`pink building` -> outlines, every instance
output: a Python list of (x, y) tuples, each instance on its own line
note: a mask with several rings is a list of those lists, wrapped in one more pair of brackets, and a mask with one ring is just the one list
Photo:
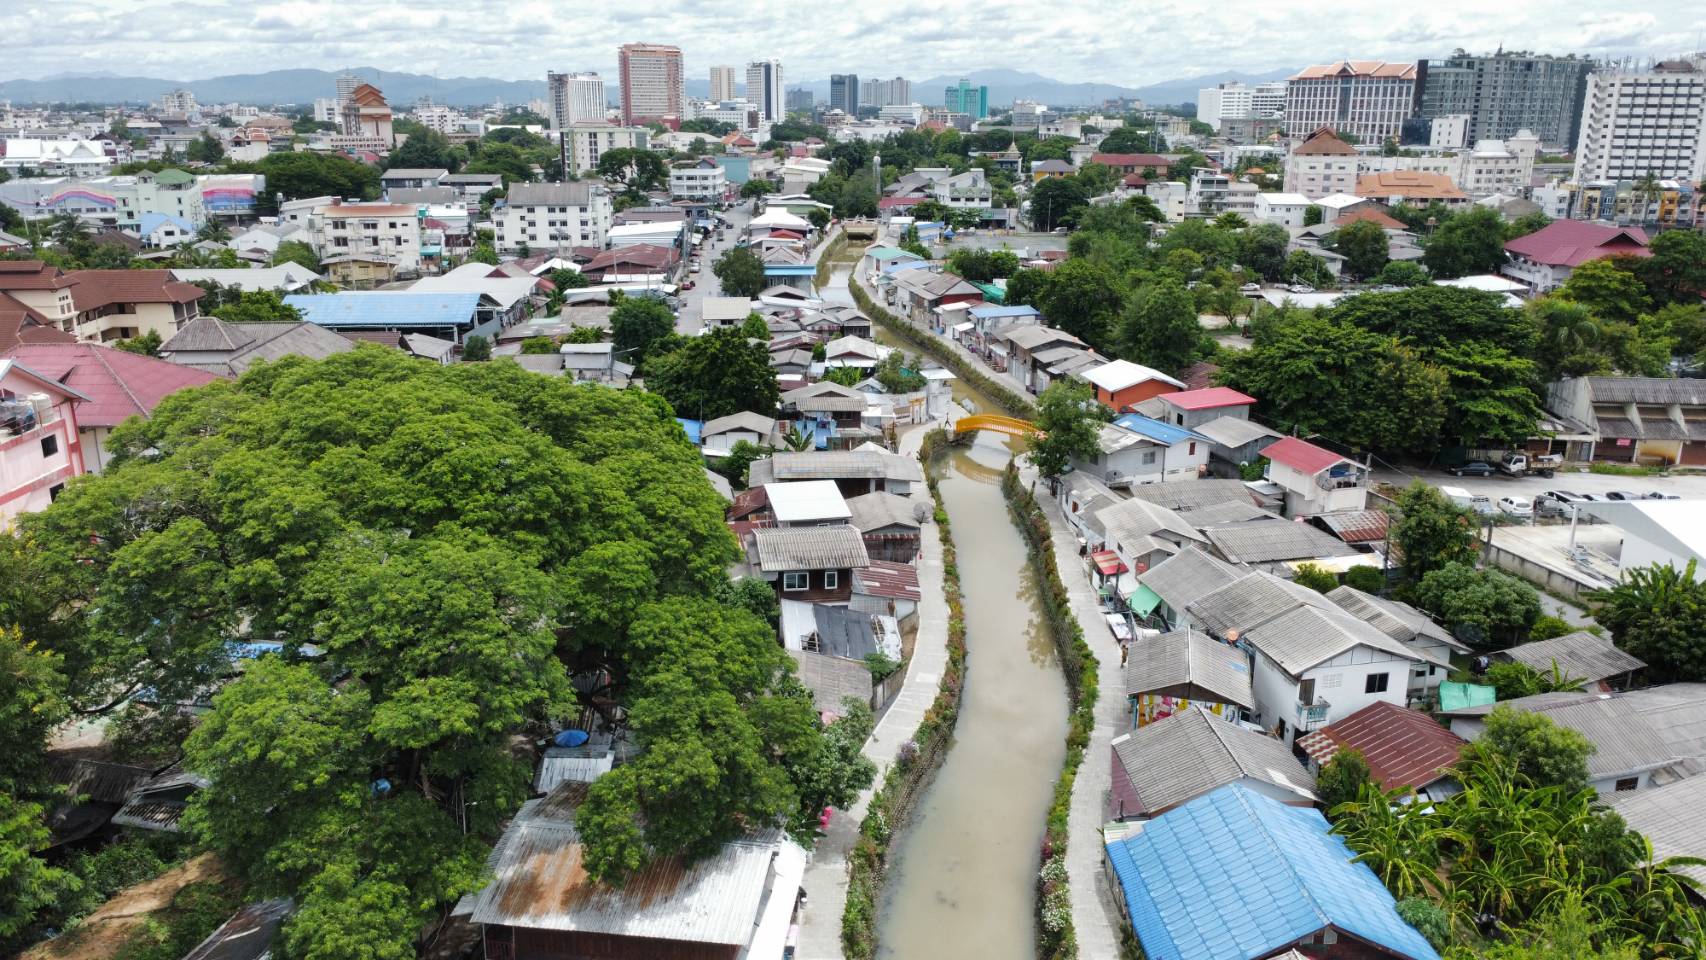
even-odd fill
[(86, 395), (28, 367), (13, 359), (0, 357), (0, 525), (9, 525), (20, 514), (43, 509), (53, 501), (71, 478), (86, 472), (74, 405), (90, 400)]

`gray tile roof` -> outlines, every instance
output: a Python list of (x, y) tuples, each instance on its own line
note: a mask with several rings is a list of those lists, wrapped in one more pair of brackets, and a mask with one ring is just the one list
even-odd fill
[(1315, 800), (1315, 779), (1282, 742), (1218, 718), (1197, 706), (1113, 739), (1112, 746), (1144, 808), (1138, 811), (1126, 810), (1124, 815), (1143, 814), (1154, 816), (1229, 783), (1248, 778), (1264, 781), (1303, 800)]
[(381, 174), (381, 180), (422, 179), (429, 179), (436, 180), (449, 174), (449, 170), (442, 168), (392, 168)]
[(1590, 377), (1586, 380), (1594, 403), (1632, 403), (1654, 405), (1706, 406), (1706, 381), (1683, 378), (1651, 377)]
[(1423, 661), (1422, 655), (1371, 626), (1329, 604), (1326, 609), (1309, 606), (1299, 606), (1244, 632), (1243, 639), (1274, 661), (1293, 677), (1360, 644), (1412, 661)]
[(1094, 516), (1107, 538), (1137, 552), (1141, 552), (1133, 545), (1152, 537), (1170, 541), (1206, 543), (1204, 537), (1177, 513), (1165, 507), (1140, 500), (1125, 500), (1097, 511)]
[(1211, 526), (1204, 531), (1209, 540), (1223, 557), (1233, 562), (1258, 563), (1354, 555), (1357, 551), (1338, 539), (1308, 524), (1281, 520), (1257, 520)]
[(1013, 327), (996, 334), (996, 339), (1005, 339), (1017, 346), (1034, 352), (1038, 347), (1052, 343), (1068, 345), (1086, 346), (1083, 341), (1073, 335), (1054, 328), (1038, 325)]
[(1229, 479), (1193, 479), (1135, 486), (1131, 492), (1133, 498), (1160, 504), (1176, 511), (1185, 512), (1201, 507), (1238, 500), (1250, 503), (1257, 502), (1242, 481)]
[[(1699, 857), (1706, 854), (1706, 801), (1706, 777), (1695, 776), (1668, 785), (1648, 790), (1614, 793), (1606, 798), (1613, 810), (1623, 818), (1629, 827), (1651, 841), (1655, 858), (1660, 859), (1676, 856)], [(1677, 867), (1678, 872), (1706, 888), (1706, 866)]]
[(869, 561), (863, 540), (858, 531), (850, 525), (841, 524), (828, 527), (766, 528), (753, 531), (754, 549), (759, 567), (765, 573), (805, 570), (840, 569), (865, 566)]
[(559, 183), (515, 183), (510, 186), (506, 199), (510, 206), (551, 205), (585, 206), (589, 202), (596, 185), (588, 181)]
[(412, 188), (396, 187), (387, 190), (387, 199), (394, 203), (411, 204), (446, 204), (454, 202), (462, 196), (461, 190), (450, 186), (433, 186)]
[(1193, 685), (1215, 693), (1220, 702), (1253, 709), (1249, 660), (1247, 653), (1199, 632), (1180, 629), (1149, 640), (1134, 641), (1130, 646), (1125, 670), (1126, 694), (1132, 696), (1165, 688)]
[(1557, 692), (1534, 695), (1456, 711), (1453, 716), (1483, 716), (1499, 706), (1545, 714), (1556, 724), (1580, 732), (1595, 748), (1588, 758), (1589, 776), (1594, 779), (1620, 777), (1665, 766), (1680, 758), (1649, 721), (1640, 700), (1629, 695), (1585, 692)]
[(1245, 419), (1227, 416), (1223, 416), (1193, 428), (1214, 443), (1229, 448), (1239, 447), (1263, 437), (1278, 438), (1282, 435), (1258, 423)]
[(921, 507), (923, 502), (881, 491), (858, 496), (845, 500), (851, 514), (849, 523), (863, 533), (890, 527), (904, 527), (915, 531), (921, 529), (921, 522), (913, 516), (915, 508)]
[(1407, 643), (1421, 638), (1439, 642), (1466, 654), (1471, 649), (1420, 610), (1403, 602), (1374, 596), (1349, 586), (1339, 586), (1325, 595), (1349, 614), (1372, 625), (1394, 639)]
[(742, 411), (723, 417), (715, 418), (704, 423), (701, 436), (710, 436), (721, 433), (737, 430), (756, 432), (761, 438), (766, 437), (774, 430), (775, 422), (772, 418), (748, 411)]
[(1198, 530), (1211, 526), (1223, 524), (1265, 519), (1278, 519), (1277, 514), (1248, 502), (1239, 500), (1230, 500), (1192, 510), (1188, 513), (1189, 523)]
[[(849, 450), (845, 451), (778, 452), (765, 460), (755, 461), (753, 465), (766, 464), (764, 482), (822, 479), (883, 479), (923, 483), (922, 470), (915, 459), (875, 450)], [(760, 480), (752, 479), (749, 485), (756, 485)]]
[(1201, 597), (1238, 580), (1246, 571), (1210, 555), (1206, 551), (1187, 547), (1138, 576), (1139, 582), (1157, 595), (1176, 613), (1183, 613), (1191, 603)]
[(1638, 658), (1619, 649), (1609, 640), (1585, 631), (1578, 631), (1556, 638), (1523, 644), (1498, 652), (1496, 656), (1524, 664), (1539, 672), (1550, 674), (1555, 666), (1564, 676), (1577, 678), (1591, 683), (1643, 668), (1647, 665)]
[(1706, 773), (1706, 683), (1674, 683), (1623, 693), (1622, 697), (1634, 705), (1648, 724), (1679, 760), (1686, 771), (1692, 774)]

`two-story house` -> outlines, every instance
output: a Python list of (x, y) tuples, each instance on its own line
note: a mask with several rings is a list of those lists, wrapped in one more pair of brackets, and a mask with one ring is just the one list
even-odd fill
[(70, 479), (86, 472), (75, 406), (92, 398), (12, 358), (0, 358), (0, 527), (8, 527), (18, 515), (43, 509), (56, 498)]
[(859, 390), (828, 381), (813, 384), (781, 394), (779, 420), (811, 435), (819, 449), (838, 449), (856, 445), (868, 438), (864, 425), (864, 418), (870, 399)]
[(1238, 467), (1256, 461), (1268, 445), (1279, 439), (1281, 434), (1250, 419), (1256, 399), (1227, 387), (1208, 387), (1160, 395), (1137, 405), (1138, 412), (1197, 433), (1207, 439), (1212, 473), (1218, 476), (1239, 477)]
[(1024, 384), (1029, 391), (1040, 392), (1039, 377), (1047, 365), (1041, 356), (1054, 348), (1071, 347), (1088, 351), (1088, 346), (1080, 339), (1064, 331), (1036, 323), (1011, 326), (993, 331), (986, 341), (986, 351), (996, 369), (1005, 369)]
[(1076, 376), (1092, 386), (1098, 401), (1117, 414), (1127, 412), (1143, 401), (1162, 394), (1185, 390), (1185, 384), (1173, 377), (1152, 368), (1123, 359), (1118, 359), (1084, 371)]
[(910, 497), (925, 481), (917, 459), (873, 448), (848, 450), (803, 452), (779, 451), (767, 458), (755, 461), (749, 467), (749, 487), (755, 487), (773, 482), (826, 479), (835, 481), (845, 497), (856, 497), (867, 493), (880, 491)]
[(449, 175), (448, 169), (438, 168), (408, 168), (396, 167), (384, 171), (380, 177), (380, 184), (387, 197), (395, 189), (420, 189), (443, 186), (443, 179)]
[(166, 339), (199, 316), (198, 302), (205, 294), (201, 287), (172, 279), (171, 270), (81, 270), (71, 275), (75, 282), (71, 289), (75, 314), (73, 330), (80, 341), (104, 343), (155, 333)]
[(1339, 454), (1295, 437), (1285, 437), (1266, 446), (1261, 454), (1269, 460), (1266, 478), (1285, 490), (1285, 512), (1288, 517), (1301, 517), (1340, 511), (1363, 510), (1367, 504), (1369, 472), (1366, 466)]
[(696, 160), (680, 162), (671, 167), (669, 175), (669, 188), (672, 197), (685, 200), (716, 201), (723, 199), (728, 192), (728, 186), (725, 169), (711, 158), (702, 157)]
[(396, 272), (414, 273), (420, 269), (422, 252), (422, 226), (418, 208), (406, 204), (368, 203), (344, 204), (340, 203), (315, 209), (311, 222), (316, 250), (323, 259), (343, 257), (379, 257), (390, 263)]
[(843, 523), (838, 525), (755, 529), (749, 535), (747, 551), (749, 563), (757, 575), (770, 582), (781, 599), (810, 602), (847, 603), (851, 598), (853, 572), (868, 565), (869, 559), (862, 536), (853, 526)]

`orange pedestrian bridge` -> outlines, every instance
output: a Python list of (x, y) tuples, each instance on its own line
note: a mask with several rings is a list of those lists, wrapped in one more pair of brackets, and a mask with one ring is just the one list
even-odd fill
[(1031, 438), (1041, 435), (1032, 422), (995, 414), (974, 414), (955, 421), (953, 425), (953, 433), (958, 436), (977, 431), (984, 431), (1025, 438)]

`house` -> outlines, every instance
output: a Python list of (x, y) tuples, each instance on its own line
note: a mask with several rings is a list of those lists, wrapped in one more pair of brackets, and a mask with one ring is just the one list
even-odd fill
[(678, 856), (660, 858), (632, 874), (618, 887), (594, 882), (584, 864), (584, 848), (575, 823), (576, 807), (585, 794), (586, 784), (568, 782), (521, 807), (494, 848), (490, 866), (494, 879), (468, 902), (468, 921), (481, 927), (485, 956), (550, 960), (608, 960), (636, 956), (702, 957), (735, 960), (739, 957), (782, 956), (808, 855), (777, 829), (731, 840), (694, 861)]
[(1159, 395), (1138, 405), (1138, 412), (1161, 421), (1191, 430), (1224, 417), (1229, 417), (1247, 421), (1256, 399), (1226, 386), (1201, 389), (1188, 389)]
[(808, 386), (788, 391), (780, 395), (780, 420), (793, 423), (795, 427), (813, 436), (818, 449), (849, 448), (869, 439), (875, 433), (865, 427), (864, 418), (869, 402), (865, 394), (853, 388), (827, 381), (821, 381)]
[(1412, 788), (1423, 800), (1436, 801), (1462, 791), (1452, 772), (1468, 742), (1450, 731), (1426, 714), (1381, 700), (1298, 739), (1298, 746), (1308, 755), (1311, 768), (1317, 775), (1339, 750), (1356, 750), (1368, 765), (1370, 777), (1386, 792)]
[(1706, 384), (1687, 378), (1594, 376), (1562, 379), (1549, 384), (1545, 410), (1583, 431), (1584, 441), (1571, 441), (1568, 453), (1572, 460), (1599, 460), (1627, 463), (1660, 462), (1669, 464), (1706, 465), (1706, 433), (1695, 426), (1706, 419)]
[(1255, 218), (1259, 221), (1278, 224), (1291, 229), (1300, 229), (1305, 226), (1308, 208), (1314, 204), (1310, 198), (1301, 193), (1266, 192), (1257, 194), (1255, 201)]
[(654, 286), (674, 273), (679, 263), (680, 255), (676, 247), (650, 244), (634, 244), (600, 252), (581, 267), (581, 274), (594, 284), (639, 283)]
[(1392, 170), (1365, 173), (1358, 176), (1355, 191), (1358, 196), (1381, 201), (1388, 206), (1395, 206), (1401, 203), (1424, 208), (1437, 202), (1451, 209), (1470, 206), (1470, 198), (1446, 174), (1417, 170)]
[(77, 405), (76, 416), (85, 472), (100, 473), (110, 457), (106, 444), (112, 429), (133, 416), (148, 418), (157, 404), (165, 397), (181, 389), (198, 386), (218, 380), (218, 376), (151, 357), (88, 343), (43, 343), (16, 346), (3, 355), (34, 371), (76, 390), (89, 398)]
[(1087, 162), (1102, 165), (1123, 178), (1132, 175), (1140, 175), (1147, 178), (1160, 177), (1165, 178), (1171, 166), (1171, 161), (1164, 155), (1149, 153), (1111, 153), (1097, 152), (1090, 155)]
[(197, 239), (197, 228), (183, 218), (167, 214), (144, 212), (138, 218), (138, 236), (146, 249), (170, 249)]
[(1235, 479), (1242, 476), (1240, 468), (1255, 463), (1265, 455), (1265, 450), (1284, 435), (1252, 420), (1232, 415), (1216, 417), (1191, 429), (1208, 441), (1209, 466), (1208, 471), (1211, 475)]
[(1270, 461), (1265, 476), (1285, 491), (1285, 515), (1292, 517), (1306, 516), (1343, 510), (1362, 510), (1366, 508), (1369, 471), (1365, 465), (1296, 437), (1285, 437), (1265, 447), (1262, 454)]
[(1088, 345), (1078, 338), (1061, 330), (1035, 323), (1013, 325), (992, 330), (985, 339), (985, 350), (996, 370), (1008, 370), (1032, 392), (1039, 392), (1047, 363), (1043, 358), (1053, 349), (1067, 347), (1088, 351)]
[(65, 331), (41, 313), (0, 289), (0, 356), (21, 344), (74, 343), (77, 339), (70, 333)]
[(634, 365), (617, 360), (613, 343), (598, 343), (564, 343), (559, 348), (558, 354), (561, 359), (564, 375), (574, 380), (623, 386), (633, 377)]
[(296, 263), (286, 262), (274, 267), (223, 269), (173, 269), (169, 271), (173, 279), (186, 283), (209, 282), (243, 292), (268, 290), (284, 294), (303, 292), (322, 279), (319, 275)]
[(438, 168), (405, 168), (397, 167), (383, 171), (380, 176), (380, 183), (388, 198), (391, 191), (398, 189), (411, 189), (434, 188), (443, 186), (443, 179), (449, 175), (448, 169)]
[(174, 833), (182, 833), (182, 817), (192, 798), (199, 790), (207, 788), (211, 781), (204, 777), (174, 766), (133, 789), (122, 808), (111, 819), (114, 824), (138, 829)]
[(165, 341), (158, 350), (160, 358), (175, 364), (209, 372), (222, 377), (238, 377), (256, 362), (275, 360), (285, 356), (299, 356), (317, 359), (354, 349), (354, 344), (330, 330), (309, 322), (228, 323), (210, 315), (191, 321)]
[(834, 526), (847, 523), (852, 515), (848, 501), (844, 499), (835, 483), (828, 479), (764, 484), (765, 495), (775, 524), (780, 527), (809, 527)]
[(1131, 728), (1143, 727), (1194, 708), (1222, 720), (1235, 721), (1254, 709), (1248, 653), (1199, 632), (1183, 629), (1130, 643), (1124, 670)]
[(870, 563), (858, 530), (846, 524), (836, 526), (756, 529), (750, 533), (747, 552), (750, 564), (757, 574), (771, 583), (783, 599), (820, 603), (847, 602), (851, 598), (852, 571)]
[(1138, 436), (1148, 445), (1155, 456), (1145, 456), (1138, 470), (1132, 476), (1132, 482), (1175, 482), (1204, 476), (1209, 455), (1209, 443), (1206, 437), (1194, 431), (1135, 413), (1129, 413), (1115, 418), (1112, 425)]
[(1062, 178), (1074, 175), (1077, 171), (1071, 163), (1063, 160), (1051, 159), (1040, 161), (1031, 161), (1031, 176), (1033, 183), (1039, 183), (1043, 180)]
[(1531, 290), (1538, 293), (1548, 292), (1562, 285), (1582, 263), (1609, 257), (1650, 257), (1647, 234), (1638, 227), (1585, 222), (1580, 220), (1558, 219), (1532, 233), (1506, 242), (1504, 246), (1508, 259), (1500, 269), (1501, 274), (1523, 283)]
[(392, 330), (371, 331), (361, 330), (350, 330), (338, 334), (354, 343), (370, 343), (390, 349), (399, 350), (412, 356), (433, 361), (442, 365), (447, 365), (455, 361), (455, 342), (419, 334), (407, 334)]
[(1604, 797), (1619, 792), (1646, 789), (1654, 784), (1654, 775), (1681, 759), (1671, 744), (1659, 734), (1642, 709), (1648, 703), (1628, 693), (1558, 692), (1537, 694), (1487, 705), (1468, 706), (1440, 714), (1449, 721), (1451, 732), (1473, 741), (1485, 731), (1485, 716), (1498, 707), (1543, 714), (1558, 726), (1578, 731), (1594, 748), (1587, 758), (1589, 784)]
[(1204, 532), (1216, 553), (1230, 562), (1255, 566), (1259, 569), (1269, 569), (1295, 562), (1316, 562), (1334, 558), (1363, 556), (1356, 549), (1311, 525), (1269, 516), (1260, 519), (1218, 523), (1204, 528)]
[(1315, 778), (1281, 741), (1222, 718), (1199, 706), (1188, 706), (1111, 740), (1112, 774), (1105, 815), (1109, 821), (1149, 821), (1228, 784), (1237, 784), (1282, 804), (1308, 808), (1317, 802)]
[(74, 331), (79, 340), (103, 343), (140, 336), (152, 332), (168, 337), (199, 315), (197, 302), (206, 294), (200, 287), (173, 280), (169, 270), (80, 270), (67, 275), (74, 313), (72, 324), (61, 328)]
[(739, 326), (753, 313), (751, 301), (740, 297), (705, 297), (701, 303), (701, 319), (704, 325), (709, 328), (728, 326)]
[(679, 162), (670, 168), (668, 186), (672, 197), (693, 200), (718, 201), (730, 194), (725, 168), (710, 157), (701, 157), (695, 160)]
[(1378, 508), (1317, 515), (1307, 518), (1307, 522), (1336, 537), (1345, 543), (1366, 552), (1385, 552), (1381, 548), (1388, 536), (1390, 516), (1385, 510)]
[(1137, 586), (1127, 599), (1130, 609), (1150, 623), (1171, 631), (1188, 632), (1190, 605), (1199, 599), (1241, 579), (1248, 571), (1211, 555), (1206, 549), (1181, 549), (1177, 553), (1136, 575)]
[(952, 273), (931, 273), (925, 270), (910, 270), (895, 275), (895, 282), (890, 292), (895, 306), (907, 314), (914, 323), (930, 323), (936, 308), (957, 303), (982, 300), (983, 293), (979, 288)]
[(1117, 414), (1127, 412), (1136, 404), (1155, 396), (1184, 389), (1182, 382), (1150, 367), (1120, 359), (1102, 365), (1079, 374), (1078, 378), (1092, 385), (1098, 401)]
[(776, 452), (770, 457), (753, 462), (749, 470), (749, 487), (779, 481), (834, 479), (846, 497), (854, 497), (874, 491), (883, 491), (908, 497), (925, 482), (917, 459), (876, 449), (849, 450), (805, 452)]
[(928, 512), (928, 508), (920, 501), (886, 492), (873, 492), (851, 498), (844, 502), (849, 512), (848, 522), (859, 531), (865, 542), (868, 555), (871, 559), (910, 564), (919, 552), (922, 524), (919, 514)]
[(916, 254), (894, 247), (880, 246), (867, 249), (865, 255), (871, 262), (873, 275), (878, 274), (893, 264), (911, 261), (918, 261), (922, 259)]
[[(1706, 816), (1700, 815), (1706, 808), (1706, 777), (1696, 775), (1670, 784), (1643, 791), (1618, 793), (1605, 799), (1612, 811), (1621, 816), (1628, 828), (1650, 841), (1654, 861), (1662, 861), (1674, 857), (1698, 857), (1701, 850), (1706, 850)], [(1706, 886), (1706, 865), (1670, 866), (1669, 870), (1693, 881), (1696, 886), (1696, 897)]]
[(1110, 830), (1104, 852), (1110, 883), (1145, 956), (1154, 960), (1263, 960), (1295, 947), (1310, 956), (1439, 960), (1439, 953), (1399, 916), (1394, 899), (1368, 865), (1359, 861), (1318, 810), (1283, 803), (1239, 783), (1227, 783), (1130, 830)]
[(269, 960), (284, 922), (294, 910), (294, 902), (286, 898), (262, 900), (244, 906), (211, 933), (185, 956), (182, 960)]
[(1174, 481), (1136, 486), (1131, 491), (1131, 497), (1162, 505), (1183, 513), (1227, 503), (1236, 503), (1272, 506), (1243, 481), (1228, 479), (1206, 479)]
[(476, 310), (477, 326), (484, 328), (496, 322), (499, 327), (507, 327), (527, 319), (533, 308), (532, 300), (541, 281), (529, 275), (519, 277), (511, 276), (500, 269), (483, 263), (473, 262), (456, 267), (447, 274), (419, 279), (408, 288), (413, 293), (472, 293), (479, 296), (479, 304)]
[(399, 270), (397, 258), (376, 253), (358, 252), (359, 253), (323, 255), (321, 259), (321, 267), (330, 282), (347, 290), (373, 290), (392, 282)]
[(873, 559), (867, 566), (855, 569), (853, 592), (849, 606), (855, 610), (892, 616), (900, 623), (905, 623), (914, 618), (922, 595), (919, 583), (917, 567), (909, 563), (902, 563)]
[(1330, 128), (1322, 127), (1309, 134), (1288, 155), (1285, 162), (1284, 191), (1289, 194), (1298, 194), (1313, 200), (1338, 193), (1349, 194), (1357, 188), (1358, 156), (1354, 147), (1338, 138)]
[(1665, 745), (1677, 762), (1670, 770), (1671, 774), (1693, 777), (1706, 772), (1706, 683), (1671, 683), (1619, 693), (1620, 697), (1630, 702), (1641, 717)]
[(1549, 676), (1556, 670), (1559, 676), (1579, 680), (1586, 691), (1605, 692), (1628, 689), (1635, 684), (1639, 673), (1646, 668), (1645, 662), (1616, 647), (1610, 639), (1584, 631), (1576, 631), (1559, 637), (1526, 643), (1494, 653), (1493, 658), (1500, 662), (1524, 664), (1539, 673)]
[(1422, 660), (1412, 669), (1408, 694), (1413, 698), (1420, 698), (1439, 688), (1449, 673), (1452, 655), (1470, 655), (1470, 648), (1420, 610), (1402, 601), (1376, 596), (1347, 585), (1341, 585), (1325, 595), (1350, 615), (1369, 624), (1412, 650)]
[(425, 293), (408, 291), (366, 291), (286, 296), (283, 303), (296, 309), (305, 320), (334, 331), (361, 330), (395, 330), (401, 332), (424, 333), (461, 344), (472, 335), (494, 336), (502, 324), (489, 315), (481, 317), (481, 293)]
[(16, 359), (0, 357), (0, 527), (8, 527), (18, 515), (45, 509), (59, 494), (71, 478), (85, 473), (87, 469), (80, 439), (77, 405), (92, 402), (93, 398)]
[(1124, 500), (1099, 508), (1093, 513), (1091, 525), (1101, 531), (1101, 537), (1093, 542), (1097, 549), (1110, 549), (1131, 574), (1138, 575), (1188, 546), (1202, 547), (1206, 545), (1204, 537), (1177, 513), (1165, 507), (1139, 500)]
[(901, 657), (901, 635), (896, 619), (886, 614), (856, 610), (847, 605), (784, 599), (780, 603), (780, 630), (782, 643), (785, 649), (826, 655), (862, 663), (871, 655), (878, 654), (898, 661)]
[(613, 214), (612, 200), (606, 187), (594, 180), (562, 183), (513, 183), (501, 208), (494, 211), (496, 242), (500, 251), (517, 252), (525, 248), (537, 250), (561, 250), (576, 246), (605, 247), (609, 241)]
[(858, 336), (843, 336), (825, 343), (825, 369), (852, 368), (869, 375), (893, 350)]
[(755, 446), (771, 444), (776, 428), (776, 420), (759, 414), (744, 411), (704, 422), (701, 433), (703, 453), (707, 456), (724, 456), (738, 443), (743, 441)]
[(349, 256), (382, 258), (399, 272), (414, 273), (420, 269), (422, 253), (422, 225), (419, 208), (405, 204), (381, 203), (335, 203), (315, 210), (310, 221), (314, 248), (321, 257), (323, 269), (335, 258)]
[(438, 185), (457, 189), (465, 202), (476, 203), (487, 193), (493, 190), (504, 190), (503, 176), (499, 174), (456, 173), (438, 177)]

